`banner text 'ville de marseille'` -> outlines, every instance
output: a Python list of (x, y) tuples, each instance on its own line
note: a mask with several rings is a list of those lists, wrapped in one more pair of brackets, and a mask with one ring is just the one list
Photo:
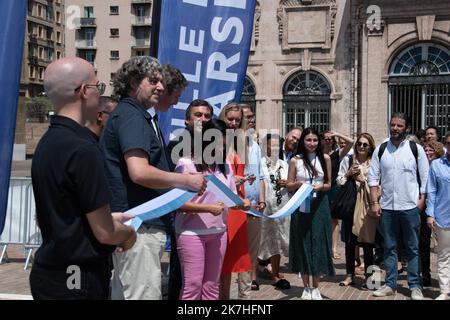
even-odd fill
[(159, 115), (159, 123), (166, 142), (173, 136), (176, 129), (184, 128), (185, 111), (189, 103), (195, 99), (206, 99), (214, 108), (214, 114), (217, 116), (224, 105), (231, 101), (239, 101), (245, 77), (252, 34), (255, 5), (255, 0), (163, 0), (162, 5), (159, 40), (159, 50), (158, 57), (161, 63), (170, 64), (181, 70), (187, 79), (189, 84), (180, 99), (179, 103), (168, 111)]

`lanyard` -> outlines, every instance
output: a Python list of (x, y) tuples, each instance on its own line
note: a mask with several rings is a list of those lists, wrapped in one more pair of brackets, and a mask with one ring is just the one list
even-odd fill
[[(307, 171), (310, 179), (310, 184), (313, 185), (313, 181), (314, 177), (312, 173), (312, 171), (311, 173), (308, 169)], [(313, 168), (315, 168), (317, 157), (314, 158), (314, 163), (312, 165)]]

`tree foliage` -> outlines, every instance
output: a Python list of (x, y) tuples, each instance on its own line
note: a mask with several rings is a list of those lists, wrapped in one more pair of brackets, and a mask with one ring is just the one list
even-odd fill
[(53, 110), (53, 106), (47, 97), (41, 96), (36, 97), (27, 98), (26, 104), (27, 116), (28, 121), (35, 122), (44, 122), (47, 118), (48, 112)]

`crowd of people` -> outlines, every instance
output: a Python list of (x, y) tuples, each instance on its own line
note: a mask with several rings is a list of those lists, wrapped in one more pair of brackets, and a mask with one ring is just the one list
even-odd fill
[[(338, 286), (355, 285), (355, 263), (360, 262), (359, 248), (363, 249), (363, 260), (366, 279), (362, 287), (377, 297), (394, 295), (397, 288), (398, 267), (403, 259), (407, 261), (407, 277), (412, 299), (423, 299), (422, 288), (430, 284), (430, 238), (436, 236), (437, 244), (440, 300), (449, 299), (450, 259), (450, 157), (440, 140), (438, 127), (428, 127), (420, 137), (409, 135), (410, 123), (407, 115), (395, 112), (390, 121), (390, 137), (377, 147), (371, 133), (358, 133), (356, 140), (335, 132), (319, 132), (313, 128), (294, 127), (283, 138), (277, 133), (258, 134), (252, 107), (230, 101), (215, 118), (212, 105), (200, 98), (191, 102), (186, 110), (184, 130), (167, 144), (158, 125), (158, 115), (177, 103), (188, 82), (179, 70), (169, 65), (161, 66), (157, 59), (145, 56), (131, 58), (116, 72), (112, 82), (115, 99), (103, 96), (105, 84), (99, 82), (91, 65), (80, 58), (62, 58), (48, 65), (44, 80), (45, 91), (56, 109), (48, 131), (37, 146), (32, 165), (32, 178), (38, 224), (42, 232), (43, 243), (37, 251), (30, 276), (31, 291), (34, 299), (102, 299), (161, 300), (163, 296), (161, 281), (161, 261), (168, 240), (171, 246), (168, 300), (229, 300), (232, 274), (237, 273), (239, 299), (252, 299), (252, 291), (260, 290), (258, 276), (266, 275), (277, 289), (288, 290), (292, 287), (280, 271), (282, 257), (288, 257), (290, 271), (300, 274), (303, 284), (301, 300), (321, 300), (320, 283), (324, 277), (334, 277), (339, 238), (345, 243), (346, 277)], [(132, 218), (126, 211), (164, 194), (174, 188), (193, 191), (196, 195), (174, 212), (143, 222), (136, 231), (125, 222)], [(290, 216), (277, 219), (266, 218), (282, 209), (304, 183), (313, 189), (307, 200)], [(207, 186), (207, 176), (214, 176), (243, 201), (231, 207)], [(373, 268), (377, 263), (386, 269), (385, 285), (375, 288), (370, 286)], [(74, 266), (81, 272), (81, 280), (69, 286), (67, 281)], [(450, 148), (450, 132), (444, 138), (445, 147)], [(250, 207), (260, 213), (261, 217), (248, 214)], [(345, 214), (337, 208), (349, 208)]]

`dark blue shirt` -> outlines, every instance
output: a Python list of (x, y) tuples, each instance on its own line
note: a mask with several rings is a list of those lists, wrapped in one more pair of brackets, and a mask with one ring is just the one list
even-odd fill
[[(148, 156), (148, 160), (149, 164), (163, 171), (170, 171), (170, 161), (167, 155), (165, 147), (157, 136), (152, 124), (150, 115), (144, 107), (135, 99), (130, 97), (126, 97), (120, 101), (118, 105), (110, 115), (102, 134), (100, 141), (100, 147), (104, 155), (106, 163), (106, 173), (107, 179), (112, 195), (112, 199), (111, 208), (113, 212), (118, 211), (123, 212), (161, 195), (168, 191), (167, 189), (150, 189), (134, 183), (130, 178), (124, 156), (126, 152), (135, 149), (143, 150)], [(171, 221), (171, 214), (159, 218), (145, 222), (146, 225), (170, 231)]]

